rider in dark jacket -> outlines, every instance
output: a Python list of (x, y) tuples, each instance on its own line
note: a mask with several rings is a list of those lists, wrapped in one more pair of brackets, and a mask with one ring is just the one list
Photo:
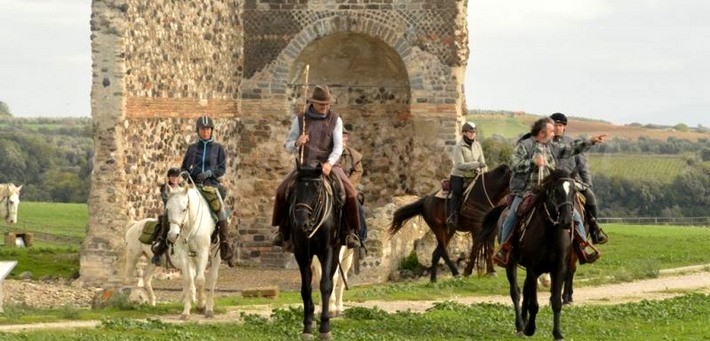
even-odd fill
[(181, 169), (187, 172), (199, 187), (204, 186), (209, 186), (217, 188), (219, 192), (221, 204), (221, 208), (217, 215), (218, 220), (217, 225), (220, 241), (220, 256), (231, 267), (235, 266), (232, 245), (229, 239), (228, 226), (228, 213), (225, 206), (224, 201), (227, 195), (225, 187), (220, 184), (219, 178), (225, 174), (227, 160), (226, 153), (222, 145), (216, 142), (213, 137), (214, 123), (210, 117), (202, 116), (196, 120), (196, 130), (198, 134), (198, 141), (190, 145), (183, 159)]
[[(582, 153), (569, 158), (561, 158), (556, 160), (557, 165), (557, 169), (567, 170), (570, 174), (577, 173), (576, 181), (578, 190), (585, 196), (585, 206), (590, 235), (594, 244), (603, 244), (608, 241), (608, 237), (599, 226), (597, 222), (597, 213), (596, 198), (592, 188), (592, 180), (587, 161), (586, 155)], [(550, 117), (555, 123), (555, 135), (552, 141), (556, 144), (570, 144), (573, 140), (572, 138), (564, 135), (568, 121), (567, 117), (561, 113), (553, 113)]]

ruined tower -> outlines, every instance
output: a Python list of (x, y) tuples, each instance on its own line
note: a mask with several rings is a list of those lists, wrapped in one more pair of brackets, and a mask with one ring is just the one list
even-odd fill
[[(233, 208), (232, 220), (241, 262), (279, 266), (285, 257), (270, 246), (270, 222), (275, 188), (295, 162), (283, 149), (283, 143), (294, 113), (303, 108), (304, 86), (328, 85), (338, 101), (333, 107), (354, 130), (350, 143), (365, 155), (363, 162), (366, 172), (361, 185), (370, 205), (381, 205), (393, 196), (407, 193), (424, 194), (449, 172), (450, 162), (445, 150), (456, 138), (456, 128), (463, 111), (463, 80), (468, 51), (464, 0), (93, 0), (91, 18), (93, 65), (92, 108), (95, 149), (91, 192), (89, 202), (90, 221), (81, 254), (81, 278), (88, 283), (119, 283), (123, 268), (123, 236), (128, 220), (156, 216), (162, 210), (157, 188), (169, 167), (178, 166), (188, 144), (195, 140), (194, 120), (203, 113), (216, 119), (215, 137), (228, 151), (228, 169), (223, 181), (229, 191), (228, 205)], [(308, 85), (304, 73), (306, 65), (310, 66)]]

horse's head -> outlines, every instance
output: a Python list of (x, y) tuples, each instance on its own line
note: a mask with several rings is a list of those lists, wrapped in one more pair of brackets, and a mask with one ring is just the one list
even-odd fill
[(5, 207), (5, 219), (6, 223), (11, 224), (17, 223), (18, 208), (20, 201), (19, 197), (22, 186), (17, 187), (11, 183), (7, 185), (6, 190), (3, 197), (0, 199)]
[(559, 226), (564, 227), (571, 227), (573, 219), (573, 204), (576, 193), (574, 179), (569, 177), (569, 173), (563, 170), (556, 170), (547, 176), (536, 190), (542, 197), (544, 204), (546, 213), (550, 221)]
[(503, 198), (509, 191), (509, 185), (512, 172), (510, 168), (507, 164), (502, 164), (490, 171), (483, 174), (485, 180), (488, 184), (487, 191), (490, 191), (492, 196), (498, 199)]
[(327, 197), (324, 190), (324, 182), (327, 181), (322, 175), (321, 171), (299, 170), (296, 179), (292, 193), (291, 208), (291, 223), (294, 231), (302, 231), (309, 233), (317, 226), (323, 216), (323, 209), (330, 206), (325, 202)]
[(165, 186), (168, 188), (168, 200), (166, 203), (166, 212), (170, 226), (167, 237), (168, 241), (174, 243), (179, 236), (183, 226), (184, 226), (188, 223), (190, 218), (189, 205), (190, 201), (188, 192), (190, 188), (187, 184), (176, 187)]

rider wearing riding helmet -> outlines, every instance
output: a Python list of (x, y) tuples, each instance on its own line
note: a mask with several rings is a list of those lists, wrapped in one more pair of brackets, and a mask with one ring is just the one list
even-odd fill
[(462, 137), (455, 146), (452, 154), (453, 166), (450, 175), (451, 197), (449, 204), (449, 210), (450, 214), (446, 222), (448, 228), (452, 230), (457, 228), (458, 223), (461, 200), (464, 190), (464, 185), (469, 183), (475, 179), (478, 174), (488, 171), (481, 145), (476, 139), (477, 135), (477, 130), (474, 122), (468, 121), (463, 124), (462, 129)]
[[(233, 253), (232, 246), (229, 240), (228, 225), (228, 215), (224, 202), (226, 195), (226, 188), (220, 184), (219, 178), (224, 175), (226, 171), (227, 157), (223, 146), (215, 141), (213, 136), (214, 126), (214, 122), (212, 118), (205, 116), (201, 116), (196, 121), (196, 131), (198, 135), (198, 141), (190, 145), (184, 156), (181, 168), (184, 171), (188, 172), (189, 175), (199, 187), (212, 187), (218, 189), (219, 199), (221, 203), (219, 212), (215, 212), (218, 219), (217, 226), (220, 242), (220, 254), (222, 259), (231, 267), (235, 266), (235, 261), (233, 258)], [(201, 192), (205, 193), (204, 188)]]
[[(577, 175), (575, 178), (578, 190), (585, 196), (585, 210), (588, 216), (587, 220), (589, 227), (590, 236), (594, 244), (605, 244), (608, 240), (608, 236), (602, 231), (597, 222), (597, 214), (596, 197), (592, 190), (592, 180), (586, 158), (585, 154), (581, 153), (573, 157), (567, 158), (557, 159), (557, 168), (565, 170), (571, 174), (576, 173)], [(550, 117), (555, 123), (555, 135), (552, 141), (556, 144), (569, 144), (574, 140), (570, 137), (565, 135), (566, 127), (568, 123), (567, 117), (561, 113), (553, 113)]]

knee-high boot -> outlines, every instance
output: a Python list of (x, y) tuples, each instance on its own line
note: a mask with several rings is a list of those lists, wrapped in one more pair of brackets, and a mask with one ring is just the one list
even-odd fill
[(156, 235), (151, 247), (153, 255), (151, 262), (156, 265), (160, 265), (160, 260), (162, 256), (168, 248), (166, 240), (167, 238), (167, 233), (169, 229), (169, 224), (166, 213), (158, 217), (158, 224), (156, 227)]
[(218, 220), (217, 224), (220, 241), (220, 255), (223, 261), (226, 261), (229, 267), (235, 267), (235, 261), (233, 258), (234, 254), (233, 253), (232, 245), (228, 237), (228, 229), (227, 220), (219, 221)]
[(605, 244), (608, 240), (608, 236), (603, 231), (598, 224), (596, 220), (597, 214), (597, 209), (596, 205), (589, 205), (587, 208), (589, 222), (588, 223), (590, 235), (593, 243), (596, 244)]
[(450, 230), (455, 229), (458, 225), (460, 206), (461, 197), (452, 193), (449, 203), (449, 210), (450, 214), (446, 222), (447, 226)]

